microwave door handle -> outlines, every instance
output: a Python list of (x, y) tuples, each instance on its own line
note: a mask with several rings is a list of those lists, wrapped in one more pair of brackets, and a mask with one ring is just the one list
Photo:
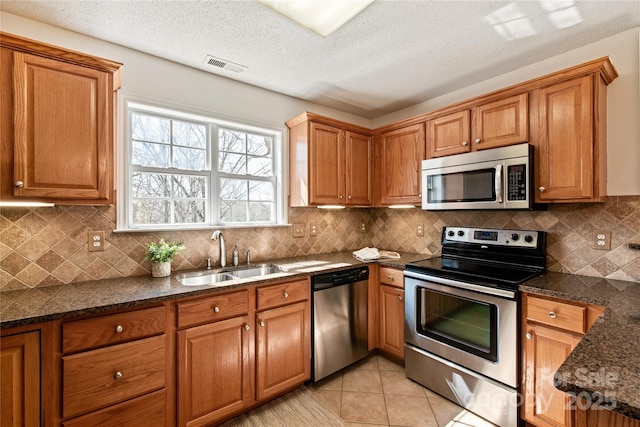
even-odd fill
[(495, 182), (495, 186), (496, 198), (498, 203), (503, 203), (503, 181), (502, 177), (503, 167), (502, 165), (496, 165), (495, 167), (496, 171)]

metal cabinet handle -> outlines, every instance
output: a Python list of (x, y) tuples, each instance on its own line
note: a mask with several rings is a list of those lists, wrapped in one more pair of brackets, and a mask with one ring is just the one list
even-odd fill
[(216, 313), (220, 312), (220, 308), (217, 306), (215, 306), (213, 310), (214, 310), (215, 314)]
[(259, 323), (260, 326), (263, 327), (265, 326), (265, 322), (262, 320), (260, 320)]
[(550, 313), (549, 311), (549, 317), (552, 318), (552, 319), (557, 317), (557, 314), (555, 312), (551, 311)]
[(475, 138), (475, 143), (478, 144), (482, 141), (480, 140), (482, 139), (478, 138), (476, 140)]
[(288, 298), (289, 296), (289, 294), (285, 291), (284, 293), (283, 291), (283, 296), (284, 298)]
[(345, 197), (342, 195), (340, 195), (339, 198), (342, 199)]
[(393, 281), (394, 279), (394, 277), (390, 275), (387, 276), (388, 280)]
[(24, 182), (22, 181), (17, 181), (13, 184), (16, 186), (14, 187), (21, 188), (24, 186)]
[(403, 299), (403, 297), (399, 295), (398, 298), (399, 301), (402, 301)]
[(531, 340), (533, 337), (534, 336), (530, 333), (526, 333), (526, 336), (525, 334), (526, 339)]
[(122, 333), (123, 331), (123, 327), (121, 325), (117, 325), (115, 329), (115, 332), (118, 333)]
[(250, 326), (247, 324), (244, 325), (244, 330), (247, 331), (251, 330), (250, 329)]
[(349, 194), (348, 199), (351, 200), (352, 198), (351, 194), (350, 196)]
[(114, 379), (118, 380), (122, 378), (123, 376), (123, 374), (119, 371), (114, 374)]
[(542, 186), (540, 188), (539, 186), (539, 191), (541, 192), (545, 192), (546, 190), (546, 188)]
[(463, 146), (467, 146), (468, 144), (468, 142), (467, 141), (463, 141), (462, 144)]

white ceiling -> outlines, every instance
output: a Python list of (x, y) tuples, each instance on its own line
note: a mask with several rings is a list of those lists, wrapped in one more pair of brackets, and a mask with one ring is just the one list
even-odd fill
[[(49, 1), (1, 0), (0, 10), (108, 41), (236, 80), (371, 119), (381, 116), (550, 57), (640, 25), (640, 1), (580, 1), (566, 0), (544, 1), (436, 1), (376, 0), (352, 20), (332, 34), (324, 38), (296, 24), (254, 0), (163, 1), (109, 1), (97, 0)], [(506, 15), (511, 29), (528, 30), (528, 36), (507, 40), (497, 33), (490, 22), (500, 22)], [(207, 54), (248, 67), (244, 72), (236, 73), (204, 64)], [(563, 17), (563, 23), (577, 11), (582, 21), (565, 28), (558, 28), (551, 20), (555, 17)], [(561, 9), (554, 14), (544, 9), (549, 4)]]

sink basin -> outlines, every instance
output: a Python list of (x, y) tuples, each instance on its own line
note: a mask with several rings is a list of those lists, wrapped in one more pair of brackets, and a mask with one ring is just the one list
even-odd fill
[(182, 285), (187, 286), (214, 285), (215, 284), (226, 285), (226, 282), (239, 279), (243, 279), (262, 276), (282, 272), (278, 266), (269, 264), (262, 264), (247, 266), (238, 270), (211, 272), (209, 271), (194, 273), (188, 273), (177, 276), (177, 279)]
[(178, 276), (178, 280), (182, 285), (187, 286), (192, 286), (209, 285), (214, 284), (221, 283), (235, 279), (235, 277), (228, 273), (207, 273), (200, 275), (184, 275)]
[(278, 266), (272, 265), (259, 265), (261, 266), (251, 267), (245, 269), (233, 271), (229, 273), (240, 279), (245, 278), (255, 277), (262, 276), (270, 274), (278, 273), (282, 271)]

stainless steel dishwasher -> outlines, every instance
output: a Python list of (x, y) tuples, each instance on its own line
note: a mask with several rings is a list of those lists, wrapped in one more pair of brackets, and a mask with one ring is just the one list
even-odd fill
[(312, 305), (313, 315), (312, 326), (313, 330), (312, 357), (312, 381), (317, 381), (363, 358), (368, 355), (368, 283), (369, 271), (368, 266), (360, 267), (312, 276), (313, 294)]

